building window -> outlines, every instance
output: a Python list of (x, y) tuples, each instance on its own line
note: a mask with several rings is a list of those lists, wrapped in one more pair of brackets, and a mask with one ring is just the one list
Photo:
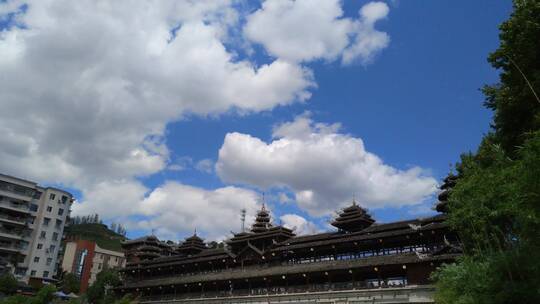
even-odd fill
[(63, 196), (62, 194), (61, 201), (64, 205), (67, 201), (68, 199), (68, 197), (64, 195)]
[(25, 275), (27, 270), (24, 268), (17, 267), (15, 270), (15, 275), (22, 276), (24, 276)]
[(59, 234), (55, 232), (54, 231), (52, 238), (52, 240), (57, 241), (58, 239)]
[(34, 263), (39, 263), (39, 259), (41, 258), (38, 257), (34, 257)]
[(58, 210), (58, 215), (61, 216), (63, 215), (64, 209), (60, 208)]
[(33, 204), (33, 202), (30, 206), (30, 211), (37, 212), (39, 207), (37, 204)]
[(43, 244), (42, 243), (38, 243), (37, 248), (39, 250), (43, 248)]
[(50, 245), (49, 251), (52, 253), (54, 252), (56, 246), (54, 245)]
[(56, 221), (55, 228), (56, 228), (60, 229), (62, 225), (62, 220), (56, 219)]
[(85, 263), (85, 260), (88, 254), (88, 250), (87, 249), (83, 249), (83, 250), (77, 252), (76, 261), (75, 263), (76, 267), (75, 273), (78, 278), (81, 279)]
[(40, 236), (41, 240), (42, 239), (46, 238), (46, 231), (41, 231)]
[(115, 262), (118, 262), (118, 257), (115, 257)]
[(54, 200), (55, 198), (55, 194), (53, 193), (51, 193), (49, 197), (50, 200)]
[(49, 271), (44, 271), (43, 273), (43, 277), (46, 278), (48, 278), (49, 274)]
[(52, 210), (52, 206), (48, 206), (46, 210), (48, 211), (46, 212), (51, 212)]
[(44, 226), (48, 226), (50, 222), (51, 219), (46, 217), (45, 216), (43, 223)]
[(47, 258), (46, 263), (46, 265), (51, 265), (52, 261), (52, 258)]
[(35, 276), (36, 274), (36, 270), (32, 270), (31, 269), (30, 276)]

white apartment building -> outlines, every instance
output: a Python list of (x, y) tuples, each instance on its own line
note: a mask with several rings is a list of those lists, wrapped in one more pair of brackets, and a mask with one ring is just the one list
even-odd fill
[(41, 187), (33, 182), (6, 175), (0, 173), (0, 272), (8, 271), (14, 274), (19, 280), (27, 282), (31, 280), (51, 280), (59, 265), (58, 254), (66, 221), (69, 215), (73, 197), (70, 193), (63, 190), (50, 187)]

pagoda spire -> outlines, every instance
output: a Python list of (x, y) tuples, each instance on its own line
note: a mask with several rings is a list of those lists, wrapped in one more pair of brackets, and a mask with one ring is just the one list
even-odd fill
[(263, 203), (261, 210), (258, 212), (254, 223), (253, 223), (251, 231), (255, 233), (264, 232), (266, 231), (272, 226), (270, 222), (271, 218), (269, 213), (266, 209), (264, 202)]
[(356, 204), (355, 198), (353, 200), (352, 205), (348, 207), (343, 209), (331, 224), (335, 227), (343, 231), (352, 232), (363, 230), (371, 225), (375, 222), (367, 212), (365, 209)]

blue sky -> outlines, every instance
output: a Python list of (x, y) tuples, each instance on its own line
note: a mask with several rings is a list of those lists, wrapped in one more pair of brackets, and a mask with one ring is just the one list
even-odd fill
[[(483, 97), (479, 89), (485, 84), (497, 82), (498, 73), (487, 63), (486, 56), (498, 46), (498, 26), (509, 14), (511, 7), (509, 2), (478, 1), (457, 3), (453, 1), (401, 1), (393, 5), (388, 19), (381, 23), (380, 28), (391, 34), (392, 40), (388, 48), (381, 53), (373, 64), (343, 67), (335, 63), (319, 62), (309, 65), (314, 69), (318, 86), (310, 100), (304, 104), (278, 108), (273, 111), (247, 117), (222, 117), (218, 119), (203, 119), (195, 117), (168, 125), (168, 143), (178, 157), (189, 156), (198, 159), (216, 159), (226, 133), (235, 131), (249, 134), (270, 141), (272, 125), (290, 119), (308, 109), (318, 121), (343, 123), (344, 131), (364, 140), (368, 149), (383, 158), (385, 162), (400, 168), (418, 165), (430, 169), (439, 180), (449, 172), (450, 165), (458, 161), (461, 153), (475, 150), (482, 135), (489, 130), (491, 113), (482, 106)], [(149, 185), (159, 185), (165, 179), (176, 179), (203, 187), (216, 187), (222, 184), (218, 177), (191, 168), (180, 172), (167, 172), (144, 180)], [(400, 208), (383, 208), (371, 211), (379, 221), (388, 221), (415, 216)], [(354, 14), (365, 1), (346, 1), (346, 14)], [(297, 207), (276, 205), (278, 213), (301, 212)], [(186, 141), (193, 144), (185, 146)]]
[[(124, 146), (143, 146), (145, 150), (128, 150), (137, 165), (112, 158), (125, 152), (121, 148), (72, 150), (63, 149), (40, 157), (20, 153), (19, 161), (49, 163), (40, 170), (0, 161), (0, 171), (68, 188), (76, 194), (79, 202), (74, 211), (82, 215), (95, 210), (108, 220), (126, 223), (131, 238), (156, 229), (162, 237), (181, 238), (196, 228), (209, 238), (220, 238), (240, 226), (239, 209), (247, 206), (249, 212), (258, 209), (262, 191), (277, 223), (282, 221), (304, 233), (328, 229), (329, 209), (337, 210), (355, 195), (360, 201), (364, 200), (377, 221), (383, 222), (428, 215), (437, 195), (428, 184), (443, 178), (462, 153), (476, 148), (482, 135), (489, 130), (491, 115), (482, 105), (481, 86), (497, 81), (497, 72), (490, 67), (485, 57), (498, 46), (498, 26), (511, 12), (511, 1), (483, 1), (383, 1), (388, 13), (375, 11), (375, 30), (390, 37), (386, 44), (357, 55), (352, 63), (342, 61), (347, 48), (334, 51), (327, 45), (327, 53), (308, 57), (279, 43), (286, 33), (261, 30), (265, 22), (278, 22), (257, 1), (240, 2), (209, 9), (213, 17), (199, 17), (229, 31), (226, 38), (217, 36), (234, 62), (249, 62), (255, 70), (279, 60), (290, 61), (293, 69), (277, 77), (285, 79), (309, 79), (295, 74), (295, 67), (311, 73), (311, 84), (289, 88), (287, 83), (229, 96), (230, 82), (217, 80), (208, 85), (208, 91), (226, 89), (212, 106), (205, 106), (205, 90), (185, 93), (192, 86), (205, 85), (204, 80), (178, 77), (190, 85), (174, 90), (163, 84), (184, 70), (174, 70), (169, 74), (158, 75), (147, 64), (147, 74), (132, 61), (117, 64), (124, 81), (110, 82), (121, 86), (129, 80), (136, 84), (129, 92), (138, 91), (133, 103), (120, 103), (125, 93), (108, 90), (114, 85), (88, 82), (73, 70), (88, 70), (88, 80), (103, 65), (116, 65), (115, 61), (107, 63), (105, 55), (120, 49), (122, 41), (115, 40), (100, 54), (100, 34), (89, 32), (77, 37), (62, 37), (64, 32), (46, 28), (36, 33), (47, 41), (61, 39), (61, 46), (49, 47), (32, 58), (31, 47), (43, 47), (42, 41), (25, 37), (24, 33), (38, 27), (44, 16), (56, 16), (74, 33), (89, 30), (70, 19), (51, 12), (59, 7), (18, 1), (3, 1), (0, 5), (0, 54), (10, 50), (19, 66), (0, 62), (0, 68), (24, 75), (22, 71), (51, 68), (42, 62), (56, 62), (55, 69), (78, 78), (71, 91), (55, 86), (62, 94), (46, 94), (55, 80), (34, 79), (43, 89), (23, 98), (42, 98), (41, 105), (46, 107), (48, 98), (56, 111), (29, 117), (32, 121), (62, 120), (67, 122), (50, 128), (71, 141), (51, 141), (67, 145), (77, 144), (82, 136), (92, 147), (116, 141), (95, 135), (126, 127), (126, 131), (115, 135)], [(400, 201), (399, 196), (362, 195), (364, 190), (354, 188), (354, 179), (346, 186), (337, 183), (324, 195), (317, 192), (324, 178), (315, 178), (309, 186), (310, 175), (324, 175), (319, 166), (291, 166), (277, 170), (256, 168), (257, 163), (274, 160), (272, 143), (320, 144), (330, 139), (353, 140), (353, 153), (359, 139), (369, 154), (377, 156), (385, 166), (398, 170), (398, 185), (418, 183), (418, 187), (406, 192), (412, 199)], [(371, 1), (344, 1), (337, 4), (344, 11), (341, 17), (359, 23), (360, 30), (348, 32), (349, 37), (373, 34), (358, 16), (358, 12)], [(10, 126), (2, 126), (19, 137), (32, 139), (42, 151), (53, 151), (43, 143), (51, 134), (30, 135)], [(208, 222), (216, 221), (215, 227), (188, 221), (198, 212), (203, 215), (223, 201), (227, 211), (208, 215)], [(270, 98), (265, 106), (235, 102), (252, 93), (254, 102), (273, 93), (280, 94), (289, 89), (295, 97)], [(171, 25), (180, 26), (177, 39), (197, 37), (200, 28), (189, 28), (191, 20), (181, 18)], [(161, 71), (194, 57), (181, 51), (158, 64)], [(311, 137), (297, 137), (288, 129), (278, 133), (279, 126), (307, 124)], [(20, 109), (8, 98), (26, 93), (10, 83), (10, 95), (0, 95), (0, 101), (10, 109)], [(341, 166), (329, 164), (331, 180), (338, 180), (349, 172)], [(13, 140), (0, 147), (7, 156), (11, 147), (32, 150)], [(303, 188), (314, 190), (314, 199), (295, 200)], [(20, 19), (6, 18), (25, 3), (29, 8)], [(299, 20), (302, 35), (313, 34), (307, 20)], [(77, 59), (86, 46), (97, 57)], [(292, 176), (295, 170), (305, 170), (306, 183)], [(243, 145), (244, 157), (219, 152), (238, 151), (236, 144)], [(218, 20), (227, 19), (235, 12), (237, 18), (224, 26)], [(143, 128), (136, 121), (158, 116)], [(99, 25), (107, 18), (97, 15), (89, 21)], [(192, 74), (212, 58), (189, 68)], [(255, 201), (246, 205), (228, 202), (243, 199)], [(381, 191), (401, 191), (380, 183)], [(168, 104), (177, 95), (182, 95), (182, 103)], [(106, 110), (118, 115), (92, 117)], [(200, 74), (212, 79), (211, 66)], [(154, 113), (144, 107), (148, 105), (165, 110)], [(131, 40), (119, 30), (128, 47), (137, 37)], [(67, 111), (86, 113), (71, 119)], [(405, 173), (416, 168), (421, 170), (412, 177)], [(279, 195), (287, 195), (291, 201), (279, 202)], [(234, 191), (221, 198), (219, 189)], [(150, 35), (137, 42), (153, 40), (157, 35)], [(72, 96), (63, 103), (55, 104), (67, 94)], [(371, 168), (352, 156), (361, 168)], [(229, 97), (227, 106), (214, 106)], [(225, 143), (226, 135), (239, 134)], [(128, 78), (139, 73), (144, 80)], [(173, 215), (169, 218), (164, 210), (170, 208)], [(310, 92), (309, 98), (294, 94)], [(36, 123), (31, 126), (37, 130), (44, 125)], [(183, 203), (190, 198), (201, 203)], [(152, 81), (160, 81), (160, 86), (152, 87)], [(311, 8), (296, 7), (300, 13)], [(16, 39), (8, 34), (19, 31)], [(159, 48), (159, 57), (167, 55)], [(175, 218), (187, 224), (173, 223)], [(74, 52), (72, 60), (64, 59)], [(342, 126), (338, 129), (331, 126), (336, 123)], [(338, 152), (329, 162), (340, 157)], [(148, 42), (146, 50), (155, 46)], [(220, 214), (229, 218), (219, 220)], [(88, 44), (93, 39), (99, 43)]]

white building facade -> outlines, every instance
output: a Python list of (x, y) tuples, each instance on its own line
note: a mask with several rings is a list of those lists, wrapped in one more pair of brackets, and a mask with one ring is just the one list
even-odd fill
[(36, 280), (51, 280), (56, 273), (59, 264), (58, 255), (66, 222), (68, 220), (73, 197), (69, 192), (60, 189), (49, 187), (41, 187), (33, 182), (6, 175), (0, 174), (0, 272), (12, 272), (19, 280), (27, 282), (31, 279)]

